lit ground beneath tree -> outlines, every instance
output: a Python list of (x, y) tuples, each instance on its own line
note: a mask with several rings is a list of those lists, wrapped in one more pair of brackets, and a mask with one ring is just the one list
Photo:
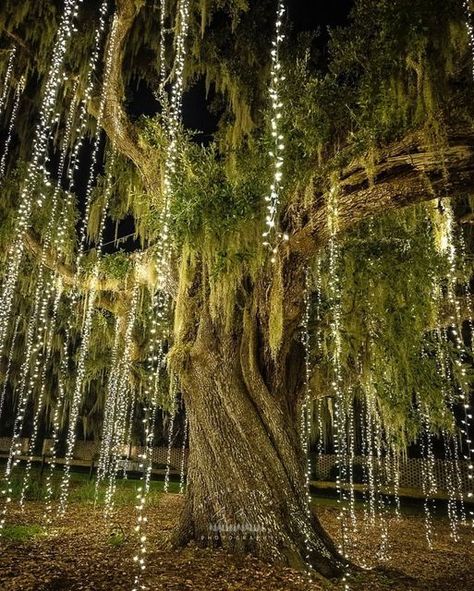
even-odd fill
[[(117, 506), (109, 525), (105, 524), (101, 507), (94, 508), (87, 486), (75, 496), (65, 519), (50, 528), (43, 528), (44, 503), (28, 501), (23, 514), (16, 503), (10, 514), (4, 537), (0, 542), (0, 590), (5, 591), (129, 591), (133, 585), (134, 566), (132, 558), (138, 545), (133, 533), (136, 517), (131, 503), (134, 485), (130, 483), (128, 494), (119, 495)], [(177, 523), (183, 501), (180, 495), (151, 492), (149, 511), (155, 517), (149, 521), (149, 546), (148, 565), (144, 582), (149, 589), (173, 591), (199, 590), (212, 591), (314, 591), (328, 588), (320, 582), (311, 583), (293, 570), (263, 563), (250, 556), (233, 556), (216, 549), (204, 549), (193, 546), (177, 551), (166, 547), (167, 536)], [(429, 591), (469, 590), (474, 588), (474, 558), (471, 541), (472, 533), (469, 527), (461, 528), (460, 541), (454, 544), (449, 535), (450, 527), (446, 518), (436, 517), (434, 546), (430, 551), (426, 543), (423, 513), (404, 513), (399, 522), (389, 518), (390, 536), (390, 556), (382, 567), (353, 576), (349, 587), (354, 591), (386, 590)], [(362, 531), (352, 552), (354, 557), (373, 565), (380, 549), (378, 532)], [(333, 536), (338, 540), (341, 531), (336, 504), (332, 501), (318, 500), (322, 522)], [(362, 522), (362, 511), (358, 510), (357, 515)], [(340, 583), (334, 589), (343, 589)]]

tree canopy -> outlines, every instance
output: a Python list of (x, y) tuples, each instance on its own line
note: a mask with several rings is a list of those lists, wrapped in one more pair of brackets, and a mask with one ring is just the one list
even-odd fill
[[(0, 236), (4, 302), (11, 301), (12, 316), (5, 319), (4, 342), (13, 344), (10, 364), (7, 345), (2, 347), (10, 408), (40, 353), (45, 364), (43, 379), (30, 378), (33, 416), (38, 399), (47, 432), (62, 388), (69, 393), (61, 407), (63, 426), (70, 422), (74, 388), (84, 394), (78, 408), (85, 436), (101, 436), (117, 358), (124, 360), (120, 380), (130, 399), (139, 401), (132, 436), (143, 440), (141, 429), (155, 379), (160, 407), (174, 409), (177, 388), (189, 408), (191, 441), (205, 455), (201, 431), (212, 431), (222, 415), (232, 424), (251, 416), (247, 399), (234, 393), (245, 388), (260, 419), (248, 419), (248, 437), (263, 425), (284, 468), (292, 487), (304, 471), (295, 452), (301, 406), (304, 402), (313, 439), (337, 448), (354, 408), (368, 414), (375, 434), (368, 445), (402, 453), (425, 434), (458, 437), (457, 419), (472, 389), (471, 323), (472, 230), (469, 223), (474, 185), (473, 56), (465, 4), (458, 0), (355, 0), (344, 24), (326, 30), (323, 19), (305, 30), (292, 17), (305, 7), (293, 1), (282, 17), (283, 36), (275, 42), (275, 1), (262, 0), (118, 0), (114, 3), (85, 0), (78, 3), (50, 105), (45, 103), (67, 2), (4, 0), (0, 13), (0, 80), (12, 69), (3, 114), (4, 146), (18, 91), (24, 82), (0, 196)], [(281, 186), (272, 254), (262, 237), (275, 177)], [(44, 288), (58, 281), (62, 284), (45, 304), (44, 327), (33, 325)], [(216, 499), (219, 488), (201, 476), (204, 467), (196, 459), (195, 482)], [(42, 335), (44, 344), (23, 361), (32, 334)], [(32, 215), (19, 225), (26, 192)], [(17, 285), (8, 287), (14, 268), (19, 268)], [(155, 330), (160, 336), (159, 356), (153, 348)], [(281, 167), (274, 173), (275, 153), (281, 153)], [(307, 341), (300, 339), (306, 313)], [(363, 425), (359, 425), (358, 445), (363, 447)], [(35, 161), (40, 139), (46, 147)], [(226, 411), (214, 416), (211, 404)], [(208, 389), (218, 392), (203, 403)], [(205, 374), (216, 362), (215, 376)], [(215, 456), (220, 444), (209, 443)], [(167, 302), (156, 313), (158, 300)], [(15, 420), (12, 412), (4, 430)]]

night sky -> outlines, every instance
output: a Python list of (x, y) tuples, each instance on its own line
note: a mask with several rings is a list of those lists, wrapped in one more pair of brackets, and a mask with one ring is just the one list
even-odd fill
[[(325, 54), (327, 50), (327, 42), (329, 38), (328, 27), (340, 26), (347, 23), (349, 12), (353, 4), (353, 0), (334, 0), (330, 2), (319, 2), (315, 0), (289, 0), (287, 4), (288, 8), (288, 17), (290, 24), (290, 39), (300, 33), (310, 31), (317, 33), (314, 42), (320, 52)], [(186, 128), (202, 132), (196, 139), (205, 143), (209, 142), (217, 127), (217, 118), (208, 111), (207, 106), (212, 98), (206, 100), (204, 82), (200, 80), (185, 93), (183, 104), (183, 123)], [(150, 89), (142, 81), (135, 89), (131, 97), (129, 109), (133, 119), (145, 114), (151, 116), (157, 113), (159, 106)]]

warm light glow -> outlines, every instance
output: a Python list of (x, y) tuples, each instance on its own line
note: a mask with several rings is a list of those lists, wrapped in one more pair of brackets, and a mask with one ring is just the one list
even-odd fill
[(263, 234), (263, 245), (269, 249), (272, 255), (270, 261), (275, 262), (278, 241), (282, 238), (287, 241), (288, 236), (280, 233), (278, 226), (278, 218), (282, 187), (282, 169), (284, 162), (285, 143), (281, 128), (282, 110), (283, 105), (281, 101), (281, 85), (285, 78), (281, 72), (280, 49), (285, 36), (282, 32), (283, 18), (285, 11), (284, 0), (278, 0), (274, 39), (272, 40), (270, 81), (269, 93), (271, 104), (272, 115), (270, 123), (271, 129), (272, 147), (269, 153), (274, 170), (270, 193), (265, 199), (267, 203), (266, 230)]
[(16, 122), (21, 97), (24, 91), (26, 79), (24, 75), (21, 78), (15, 91), (14, 102), (12, 110), (8, 129), (7, 136), (4, 143), (3, 152), (0, 161), (0, 180), (5, 175), (6, 165), (14, 127)]

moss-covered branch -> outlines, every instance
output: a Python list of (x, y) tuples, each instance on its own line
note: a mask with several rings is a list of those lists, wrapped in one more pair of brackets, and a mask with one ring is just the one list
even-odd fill
[[(114, 45), (111, 62), (103, 115), (101, 124), (115, 148), (131, 160), (139, 170), (149, 190), (156, 192), (159, 186), (158, 169), (156, 158), (156, 153), (152, 155), (149, 149), (140, 139), (136, 128), (127, 115), (123, 106), (124, 86), (122, 74), (123, 60), (126, 41), (131, 28), (143, 2), (139, 0), (118, 0), (117, 5), (117, 10), (114, 23), (110, 33), (114, 35)], [(93, 115), (97, 113), (97, 105), (92, 104)], [(109, 35), (107, 52), (112, 41)]]
[[(471, 129), (451, 130), (448, 136), (446, 146), (440, 151), (427, 146), (422, 133), (414, 133), (382, 152), (369, 176), (366, 166), (359, 161), (347, 167), (342, 173), (338, 182), (339, 231), (345, 231), (366, 218), (383, 214), (390, 210), (408, 206), (433, 199), (474, 193), (474, 133)], [(307, 220), (303, 227), (295, 232), (289, 243), (290, 251), (308, 258), (327, 242), (329, 235), (327, 220), (327, 208), (324, 195), (316, 189), (314, 199), (310, 205), (306, 215)]]

